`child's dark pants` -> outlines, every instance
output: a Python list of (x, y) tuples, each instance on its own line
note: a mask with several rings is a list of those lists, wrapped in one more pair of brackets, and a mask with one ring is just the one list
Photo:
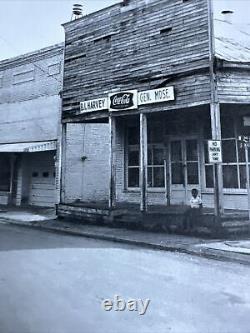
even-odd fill
[(188, 230), (193, 228), (193, 226), (195, 226), (199, 224), (199, 218), (201, 215), (201, 208), (192, 208), (190, 207), (186, 212), (184, 217), (184, 221), (183, 226), (184, 230)]

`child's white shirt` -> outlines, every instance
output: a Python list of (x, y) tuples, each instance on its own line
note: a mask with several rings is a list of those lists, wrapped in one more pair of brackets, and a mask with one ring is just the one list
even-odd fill
[(191, 201), (190, 199), (190, 204), (191, 208), (200, 208), (200, 206), (202, 203), (202, 201), (200, 197), (198, 195), (195, 199), (192, 195)]

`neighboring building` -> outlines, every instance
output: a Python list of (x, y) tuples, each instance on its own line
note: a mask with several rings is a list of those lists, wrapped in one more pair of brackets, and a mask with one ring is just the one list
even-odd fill
[(47, 206), (54, 206), (58, 199), (56, 192), (56, 180), (57, 172), (55, 167), (57, 160), (57, 140), (60, 128), (61, 106), (60, 92), (62, 88), (64, 44), (58, 44), (30, 53), (0, 62), (0, 204)]
[[(249, 134), (250, 98), (250, 52), (248, 46), (226, 37), (214, 29), (211, 0), (129, 0), (112, 6), (65, 24), (65, 53), (62, 116), (64, 129), (62, 182), (61, 211), (68, 210), (75, 213), (89, 202), (109, 201), (110, 208), (123, 203), (139, 203), (141, 210), (146, 210), (148, 205), (188, 204), (191, 188), (197, 188), (201, 193), (205, 207), (217, 207), (217, 214), (225, 209), (247, 209), (246, 168), (244, 149), (238, 141), (238, 136)], [(208, 141), (212, 139), (222, 142), (223, 161), (215, 166), (208, 160)], [(226, 31), (237, 29), (222, 16), (221, 24)]]

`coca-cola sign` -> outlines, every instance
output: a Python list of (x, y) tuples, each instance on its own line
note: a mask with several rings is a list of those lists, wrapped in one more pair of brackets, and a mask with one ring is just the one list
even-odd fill
[(115, 93), (109, 94), (109, 110), (114, 111), (124, 110), (131, 109), (136, 109), (138, 105), (137, 96), (137, 90), (131, 90), (133, 91), (128, 91)]

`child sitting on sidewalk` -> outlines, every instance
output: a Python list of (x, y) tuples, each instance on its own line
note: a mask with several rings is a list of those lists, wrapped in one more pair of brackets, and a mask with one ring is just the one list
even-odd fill
[(191, 192), (192, 196), (190, 200), (190, 207), (187, 211), (184, 218), (184, 230), (188, 230), (192, 229), (193, 225), (197, 225), (198, 223), (198, 219), (201, 214), (202, 205), (202, 201), (199, 195), (198, 194), (198, 190), (193, 188)]

